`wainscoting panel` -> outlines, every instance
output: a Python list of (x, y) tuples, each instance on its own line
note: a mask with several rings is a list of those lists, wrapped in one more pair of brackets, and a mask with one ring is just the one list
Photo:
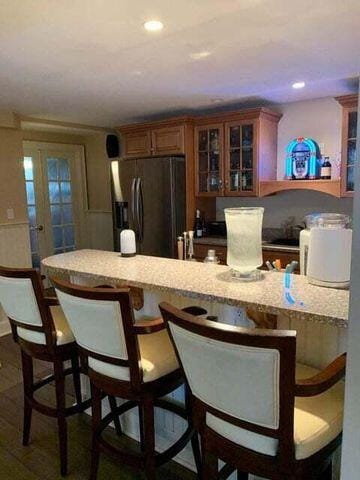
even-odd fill
[[(23, 223), (4, 224), (0, 224), (0, 265), (11, 267), (31, 267), (30, 243), (29, 232), (29, 227), (27, 222), (21, 222)], [(10, 328), (9, 323), (0, 305), (0, 336), (10, 332)]]

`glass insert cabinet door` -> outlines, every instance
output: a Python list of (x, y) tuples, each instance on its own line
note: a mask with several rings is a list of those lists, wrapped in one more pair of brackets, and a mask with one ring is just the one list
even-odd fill
[(343, 167), (343, 174), (345, 177), (345, 192), (354, 192), (354, 175), (356, 156), (357, 129), (358, 115), (357, 109), (354, 108), (349, 110), (346, 115), (347, 127), (345, 131), (346, 138), (344, 139), (345, 145), (345, 167)]
[(49, 255), (71, 251), (75, 249), (77, 245), (78, 215), (76, 198), (78, 194), (74, 188), (78, 182), (74, 179), (77, 174), (75, 166), (75, 155), (70, 152), (42, 151), (32, 151), (24, 148), (24, 170), (26, 187), (32, 261), (34, 268), (40, 268), (41, 259)]
[(217, 196), (222, 194), (223, 188), (223, 125), (207, 125), (202, 127), (196, 127), (195, 132), (195, 147), (196, 169), (196, 193), (200, 196)]
[(225, 131), (225, 194), (236, 196), (242, 195), (247, 196), (256, 194), (256, 174), (257, 170), (256, 151), (256, 126), (254, 122), (245, 122), (235, 122), (226, 124)]

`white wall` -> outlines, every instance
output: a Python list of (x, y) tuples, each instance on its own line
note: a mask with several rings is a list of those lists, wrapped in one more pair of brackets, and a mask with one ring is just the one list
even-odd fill
[[(351, 287), (350, 292), (350, 301), (348, 345), (348, 355), (346, 379), (346, 391), (345, 408), (344, 431), (342, 455), (342, 467), (341, 480), (358, 480), (360, 469), (360, 458), (359, 454), (360, 438), (360, 354), (360, 241), (360, 193), (359, 189), (360, 183), (360, 121), (358, 121), (358, 129), (356, 180), (356, 191), (354, 201), (354, 231), (352, 255)], [(360, 119), (360, 106), (359, 104), (358, 118)]]
[(217, 199), (216, 208), (217, 206), (216, 215), (218, 220), (224, 220), (224, 208), (240, 206), (261, 206), (265, 208), (264, 219), (264, 227), (269, 228), (281, 227), (284, 221), (290, 217), (295, 217), (295, 222), (299, 223), (303, 220), (305, 215), (314, 212), (346, 213), (352, 217), (352, 198), (338, 199), (329, 195), (318, 192), (310, 191), (291, 191), (287, 192), (282, 192), (273, 196), (261, 198), (221, 198)]
[(342, 110), (340, 105), (333, 97), (313, 100), (289, 103), (275, 108), (284, 115), (279, 122), (278, 133), (278, 155), (277, 178), (283, 180), (285, 171), (285, 156), (287, 146), (291, 140), (300, 136), (313, 138), (319, 145), (324, 144), (323, 154), (330, 157), (333, 168), (333, 178), (339, 178), (339, 172), (341, 145), (341, 124)]
[[(324, 146), (323, 154), (329, 156), (333, 167), (333, 178), (339, 178), (339, 169), (341, 149), (341, 124), (342, 110), (337, 101), (332, 98), (324, 98), (313, 100), (297, 102), (276, 106), (276, 110), (280, 111), (283, 115), (279, 123), (278, 136), (278, 148), (277, 179), (284, 179), (286, 147), (291, 140), (299, 136), (311, 137)], [(347, 198), (339, 199), (322, 193), (310, 191), (291, 191), (264, 198), (216, 198), (216, 215), (218, 220), (222, 220), (224, 216), (223, 210), (227, 207), (244, 206), (265, 206), (264, 227), (280, 227), (288, 217), (293, 216), (298, 224), (303, 219), (305, 215), (312, 212), (337, 212), (352, 215), (352, 199)]]

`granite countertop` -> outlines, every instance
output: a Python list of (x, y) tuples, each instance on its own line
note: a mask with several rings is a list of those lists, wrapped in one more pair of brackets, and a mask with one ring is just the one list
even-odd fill
[(349, 299), (349, 291), (318, 287), (309, 284), (306, 277), (301, 275), (291, 275), (292, 283), (290, 293), (284, 290), (284, 274), (265, 272), (262, 281), (247, 283), (231, 280), (229, 267), (220, 265), (211, 265), (198, 262), (187, 262), (179, 260), (138, 255), (131, 258), (121, 258), (120, 253), (91, 250), (80, 250), (45, 258), (42, 263), (50, 275), (65, 274), (76, 275), (97, 280), (101, 283), (106, 282), (135, 286), (150, 290), (169, 291), (183, 296), (217, 302), (235, 306), (255, 308), (260, 311), (275, 314), (283, 314), (295, 319), (302, 319), (325, 323), (345, 328), (347, 324)]
[[(284, 245), (273, 244), (267, 241), (263, 241), (262, 246), (263, 250), (279, 251), (284, 252), (295, 253), (299, 253), (300, 249), (298, 246), (294, 246)], [(207, 237), (198, 238), (194, 239), (194, 244), (201, 244), (215, 246), (220, 246), (227, 247), (227, 241), (226, 237), (213, 237), (209, 236)]]

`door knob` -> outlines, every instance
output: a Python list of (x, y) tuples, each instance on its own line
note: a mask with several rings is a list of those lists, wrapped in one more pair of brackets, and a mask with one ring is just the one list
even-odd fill
[(38, 225), (34, 227), (35, 229), (35, 230), (39, 231), (43, 231), (44, 229), (43, 225)]

